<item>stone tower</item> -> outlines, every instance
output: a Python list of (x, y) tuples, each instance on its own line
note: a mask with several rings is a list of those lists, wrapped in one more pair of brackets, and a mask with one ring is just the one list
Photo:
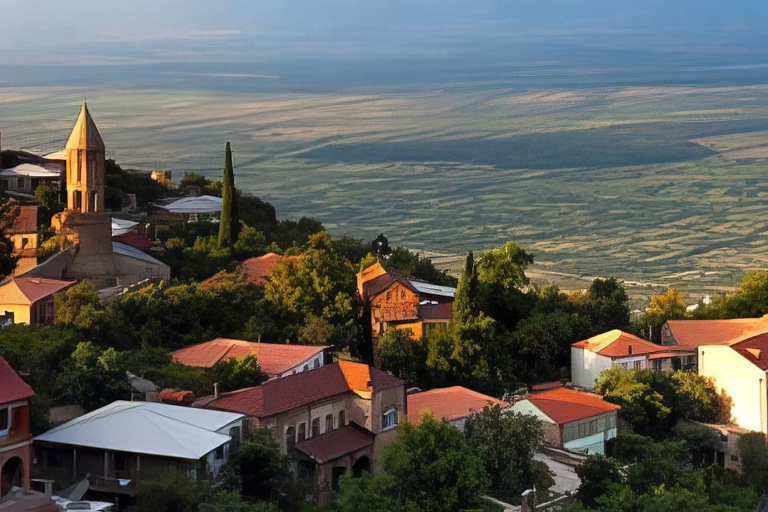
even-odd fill
[(100, 134), (87, 108), (87, 103), (84, 103), (78, 118), (65, 147), (67, 156), (66, 162), (67, 206), (68, 210), (81, 213), (101, 213), (105, 211), (104, 201), (105, 189), (105, 146)]

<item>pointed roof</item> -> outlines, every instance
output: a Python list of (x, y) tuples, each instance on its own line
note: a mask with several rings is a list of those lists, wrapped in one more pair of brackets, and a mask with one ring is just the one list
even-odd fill
[(737, 339), (751, 336), (762, 333), (768, 332), (768, 315), (757, 318), (719, 319), (709, 320), (669, 320), (666, 324), (677, 345), (690, 348), (697, 348), (703, 345), (720, 345), (729, 344)]
[(444, 418), (451, 421), (467, 417), (474, 413), (483, 410), (484, 406), (496, 404), (506, 408), (509, 404), (495, 398), (469, 389), (461, 386), (452, 386), (454, 387), (440, 388), (407, 395), (407, 413), (408, 421), (414, 425), (419, 425), (421, 418), (426, 412), (437, 418)]
[(105, 150), (105, 145), (97, 127), (88, 110), (87, 103), (84, 103), (74, 127), (66, 144), (66, 150), (76, 149)]
[(535, 406), (555, 422), (560, 425), (592, 417), (620, 409), (620, 406), (605, 401), (599, 395), (563, 388), (559, 388), (538, 393), (530, 394), (527, 400)]
[(14, 277), (0, 284), (0, 304), (20, 304), (31, 305), (40, 300), (46, 297), (56, 293), (75, 284), (75, 282), (41, 277)]
[(669, 347), (660, 346), (618, 329), (614, 329), (605, 333), (600, 334), (588, 339), (572, 344), (574, 348), (582, 348), (601, 355), (609, 357), (623, 357), (631, 355), (641, 355), (648, 354), (663, 350), (669, 350)]
[(8, 403), (32, 397), (34, 393), (30, 386), (25, 383), (1, 355), (0, 357), (0, 404)]

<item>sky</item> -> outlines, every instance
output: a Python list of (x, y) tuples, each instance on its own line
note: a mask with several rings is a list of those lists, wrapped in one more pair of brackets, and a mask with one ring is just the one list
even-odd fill
[(468, 47), (505, 44), (553, 44), (576, 47), (661, 49), (670, 51), (760, 55), (768, 48), (768, 3), (764, 0), (487, 0), (144, 0), (118, 1), (92, 0), (0, 0), (0, 64), (129, 64), (155, 62), (247, 60), (334, 56), (352, 59), (419, 54), (433, 54)]

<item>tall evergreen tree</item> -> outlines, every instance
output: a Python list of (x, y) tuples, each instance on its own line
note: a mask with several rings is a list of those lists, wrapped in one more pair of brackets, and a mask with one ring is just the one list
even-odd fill
[(226, 148), (225, 166), (222, 178), (222, 205), (219, 228), (218, 239), (218, 248), (230, 246), (233, 240), (232, 223), (232, 217), (233, 197), (234, 193), (230, 143), (227, 141)]
[(464, 271), (459, 281), (454, 302), (454, 317), (459, 322), (465, 322), (469, 317), (477, 315), (479, 311), (477, 302), (478, 284), (477, 267), (474, 260), (474, 256), (471, 250), (467, 255)]
[(239, 201), (238, 192), (235, 186), (235, 182), (234, 169), (233, 165), (231, 147), (228, 141), (226, 145), (225, 169), (229, 177), (229, 181), (231, 189), (231, 226), (232, 240), (236, 241), (238, 237), (240, 229), (239, 214)]

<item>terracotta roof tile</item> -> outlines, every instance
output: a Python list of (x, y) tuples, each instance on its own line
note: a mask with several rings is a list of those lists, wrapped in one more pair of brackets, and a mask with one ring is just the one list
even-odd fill
[(628, 333), (616, 329), (573, 344), (572, 346), (576, 348), (582, 348), (601, 355), (609, 357), (623, 357), (633, 355), (640, 355), (653, 353), (658, 351), (665, 350), (665, 347), (650, 342)]
[(487, 405), (497, 404), (504, 406), (509, 404), (490, 396), (459, 386), (436, 389), (412, 394), (407, 396), (408, 421), (415, 425), (419, 424), (424, 413), (431, 413), (434, 417), (452, 420), (466, 417), (477, 411), (481, 410)]
[(261, 369), (271, 377), (279, 375), (317, 356), (330, 347), (326, 346), (296, 345), (260, 343), (224, 338), (218, 338), (213, 340), (181, 349), (173, 352), (172, 357), (174, 361), (187, 366), (210, 368), (223, 359), (243, 357), (249, 355), (255, 356)]
[(672, 335), (679, 346), (691, 348), (696, 348), (702, 345), (719, 345), (726, 344), (737, 338), (761, 333), (768, 332), (768, 318), (763, 317), (759, 318), (726, 319), (710, 320), (671, 320), (666, 323)]
[(262, 256), (248, 259), (242, 262), (241, 266), (245, 274), (248, 281), (257, 285), (264, 285), (270, 280), (270, 276), (275, 266), (284, 259), (295, 260), (300, 256), (281, 256), (275, 253), (269, 253)]
[(366, 429), (351, 422), (348, 426), (337, 429), (314, 438), (311, 438), (296, 444), (295, 448), (320, 464), (328, 462), (373, 445), (375, 437), (373, 433)]
[(529, 395), (528, 400), (549, 417), (560, 425), (588, 418), (620, 409), (620, 406), (604, 401), (599, 395), (563, 388), (559, 388)]
[(33, 397), (35, 393), (30, 386), (24, 382), (2, 356), (0, 356), (0, 404), (8, 403)]
[(238, 412), (254, 417), (267, 417), (320, 400), (347, 393), (354, 393), (364, 398), (370, 398), (373, 388), (379, 391), (405, 385), (402, 381), (376, 368), (371, 368), (364, 364), (344, 361), (266, 382), (259, 386), (222, 394), (219, 399), (209, 402), (208, 407), (216, 409)]

